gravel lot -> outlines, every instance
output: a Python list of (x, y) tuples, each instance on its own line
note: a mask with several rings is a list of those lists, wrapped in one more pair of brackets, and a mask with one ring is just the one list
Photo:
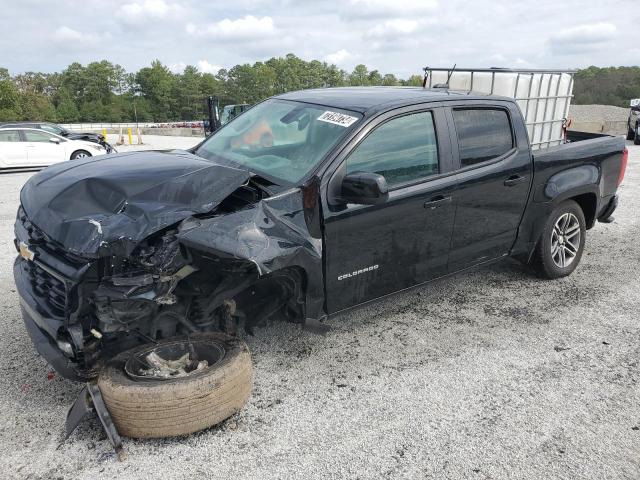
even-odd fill
[(0, 175), (0, 365), (0, 476), (7, 478), (203, 478), (464, 478), (597, 479), (640, 478), (640, 274), (637, 266), (640, 256), (640, 148), (630, 146), (631, 156), (615, 224), (599, 224), (588, 234), (586, 251), (579, 268), (571, 277), (556, 281), (539, 281), (513, 260), (453, 277), (336, 318), (330, 322), (333, 328), (326, 336), (318, 336), (288, 324), (275, 324), (260, 329), (248, 340), (254, 356), (256, 380), (253, 395), (245, 411), (221, 425), (186, 438), (151, 441), (124, 440), (130, 459), (119, 464), (95, 420), (88, 421), (65, 443), (60, 445), (66, 411), (81, 387), (57, 377), (48, 380), (49, 367), (35, 354), (22, 323), (11, 272), (13, 227), (19, 189), (31, 174)]

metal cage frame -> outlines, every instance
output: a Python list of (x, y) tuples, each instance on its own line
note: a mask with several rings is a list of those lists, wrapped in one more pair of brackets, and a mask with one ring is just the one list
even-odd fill
[[(541, 148), (548, 147), (554, 144), (560, 144), (565, 141), (564, 136), (557, 138), (552, 138), (535, 142), (536, 134), (540, 132), (539, 128), (550, 125), (552, 131), (554, 124), (560, 123), (564, 127), (567, 118), (572, 97), (572, 92), (576, 70), (556, 69), (522, 69), (500, 68), (454, 68), (440, 68), (424, 67), (424, 79), (423, 84), (424, 88), (437, 88), (437, 85), (433, 85), (433, 79), (432, 72), (446, 72), (449, 79), (455, 73), (470, 73), (470, 86), (468, 93), (473, 92), (474, 78), (475, 73), (492, 73), (490, 92), (482, 92), (494, 95), (495, 78), (497, 73), (511, 73), (517, 75), (513, 95), (509, 96), (517, 102), (525, 102), (523, 115), (530, 138), (532, 148)], [(553, 100), (552, 112), (556, 110), (557, 102), (561, 99), (567, 99), (562, 118), (550, 120), (535, 121), (538, 116), (538, 111), (541, 101), (544, 100), (544, 107), (543, 118), (546, 118), (549, 104)], [(518, 87), (523, 76), (529, 76), (529, 88), (526, 96), (519, 96)], [(569, 75), (570, 79), (566, 91), (560, 92), (562, 75)], [(530, 105), (535, 99), (534, 121), (530, 122), (528, 120)], [(533, 78), (537, 75), (541, 75), (537, 91), (533, 93)], [(542, 87), (545, 82), (545, 76), (548, 76), (547, 91), (543, 92)], [(557, 77), (555, 92), (550, 91), (555, 77)]]

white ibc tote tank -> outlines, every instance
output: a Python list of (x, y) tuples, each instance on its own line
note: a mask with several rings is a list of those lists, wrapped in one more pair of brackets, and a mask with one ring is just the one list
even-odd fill
[(425, 87), (430, 88), (448, 85), (447, 89), (497, 95), (516, 99), (525, 120), (532, 148), (537, 149), (558, 145), (564, 142), (563, 126), (567, 116), (572, 95), (574, 70), (524, 70), (495, 68), (487, 69), (460, 69), (432, 68), (426, 67), (425, 72)]

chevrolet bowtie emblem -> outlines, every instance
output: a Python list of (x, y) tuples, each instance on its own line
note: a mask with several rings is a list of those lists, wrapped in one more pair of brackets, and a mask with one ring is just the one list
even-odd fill
[(21, 257), (29, 261), (33, 260), (35, 255), (33, 251), (29, 249), (28, 245), (23, 242), (19, 242), (19, 250)]

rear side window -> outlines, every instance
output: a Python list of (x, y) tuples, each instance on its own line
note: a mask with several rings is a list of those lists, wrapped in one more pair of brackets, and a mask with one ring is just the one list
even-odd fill
[(4, 131), (0, 130), (0, 142), (20, 142), (20, 136), (18, 131), (11, 131), (13, 130)]
[(507, 112), (501, 109), (481, 109), (453, 109), (453, 114), (458, 140), (460, 155), (461, 167), (469, 166), (490, 160), (501, 156), (512, 149), (514, 145), (510, 121)]
[(355, 149), (347, 160), (347, 173), (362, 171), (380, 174), (385, 177), (387, 184), (391, 187), (421, 179), (438, 173), (438, 154), (435, 129), (432, 112), (421, 112), (392, 119), (373, 130)]

